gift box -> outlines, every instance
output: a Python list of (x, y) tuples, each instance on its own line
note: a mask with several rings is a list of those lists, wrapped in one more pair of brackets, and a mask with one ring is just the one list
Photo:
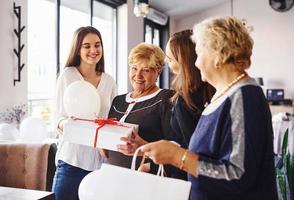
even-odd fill
[(86, 121), (80, 120), (72, 120), (64, 123), (63, 140), (65, 141), (78, 144), (84, 145), (101, 148), (110, 150), (117, 151), (117, 144), (125, 144), (125, 142), (121, 141), (120, 137), (130, 137), (134, 127), (138, 132), (138, 125), (134, 124), (126, 123), (122, 123), (113, 121), (109, 124), (106, 123), (110, 122), (106, 120), (102, 120), (102, 124), (96, 123), (91, 120)]

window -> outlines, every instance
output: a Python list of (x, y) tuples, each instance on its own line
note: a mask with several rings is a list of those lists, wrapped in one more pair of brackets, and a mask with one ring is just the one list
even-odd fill
[[(101, 33), (104, 44), (105, 64), (105, 70), (116, 79), (116, 7), (126, 2), (121, 0), (121, 2), (116, 0), (114, 4), (106, 5), (97, 1), (91, 0), (29, 0), (28, 3), (28, 67), (28, 95), (29, 115), (43, 119), (52, 131), (55, 88), (55, 84), (57, 77), (57, 71), (63, 68), (67, 58), (74, 31), (79, 27), (92, 25), (98, 29)], [(57, 5), (60, 4), (58, 8), (59, 12), (57, 12)], [(107, 2), (112, 2), (108, 0)]]
[[(144, 19), (144, 38), (145, 42), (152, 44), (158, 45), (159, 46), (164, 50), (165, 47), (168, 40), (168, 26), (162, 26), (151, 21), (147, 19)], [(157, 83), (158, 86), (162, 88), (169, 88), (170, 83), (169, 82), (170, 79), (169, 70), (168, 66), (166, 65), (163, 70)]]
[(116, 81), (116, 9), (96, 1), (94, 1), (93, 4), (93, 26), (99, 30), (101, 34), (103, 42), (104, 48), (105, 69), (106, 73), (110, 74)]
[(60, 13), (60, 69), (63, 69), (64, 66), (68, 55), (71, 43), (75, 30), (82, 26), (89, 26), (91, 25), (90, 10), (90, 1), (80, 0), (81, 1), (73, 0), (61, 0)]
[(52, 123), (53, 99), (56, 77), (56, 55), (55, 20), (55, 5), (53, 2), (45, 0), (30, 0), (28, 3), (28, 52), (28, 100), (29, 114), (30, 116), (42, 118), (48, 125)]

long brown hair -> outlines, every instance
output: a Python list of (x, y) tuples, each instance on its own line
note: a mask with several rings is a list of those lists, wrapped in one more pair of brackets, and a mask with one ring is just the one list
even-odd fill
[(75, 67), (79, 66), (81, 61), (80, 55), (79, 55), (82, 44), (82, 42), (86, 35), (90, 33), (96, 34), (99, 38), (101, 42), (102, 50), (102, 56), (98, 63), (96, 65), (96, 72), (104, 72), (104, 51), (102, 39), (100, 32), (95, 28), (91, 26), (87, 26), (85, 27), (81, 27), (79, 28), (75, 31), (71, 45), (70, 52), (69, 54), (66, 62), (65, 67), (70, 67), (74, 66)]
[(169, 40), (170, 50), (174, 57), (180, 65), (180, 72), (175, 75), (172, 83), (172, 87), (175, 91), (175, 93), (171, 99), (173, 102), (179, 97), (177, 96), (182, 96), (185, 102), (189, 108), (197, 112), (201, 112), (201, 109), (196, 106), (193, 102), (191, 98), (191, 93), (195, 92), (199, 93), (200, 100), (203, 102), (203, 106), (207, 102), (209, 102), (213, 95), (215, 90), (212, 86), (207, 83), (204, 83), (201, 79), (201, 75), (199, 69), (195, 67), (195, 62), (197, 58), (197, 55), (195, 51), (195, 44), (191, 39), (192, 34), (192, 30), (183, 30), (172, 35)]

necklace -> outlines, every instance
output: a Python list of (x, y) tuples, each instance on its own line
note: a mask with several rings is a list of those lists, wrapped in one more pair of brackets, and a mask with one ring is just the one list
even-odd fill
[(206, 103), (205, 106), (206, 107), (213, 102), (214, 102), (221, 97), (235, 84), (246, 76), (247, 76), (247, 73), (244, 72), (231, 82), (223, 89), (221, 91), (218, 95), (212, 97), (211, 101), (209, 102), (211, 103)]

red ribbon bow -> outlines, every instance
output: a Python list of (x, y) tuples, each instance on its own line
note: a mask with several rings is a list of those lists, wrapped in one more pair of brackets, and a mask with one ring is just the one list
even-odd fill
[(117, 118), (109, 118), (107, 119), (97, 118), (93, 120), (92, 121), (100, 126), (103, 126), (107, 124), (113, 125), (117, 125), (121, 124), (117, 121)]

